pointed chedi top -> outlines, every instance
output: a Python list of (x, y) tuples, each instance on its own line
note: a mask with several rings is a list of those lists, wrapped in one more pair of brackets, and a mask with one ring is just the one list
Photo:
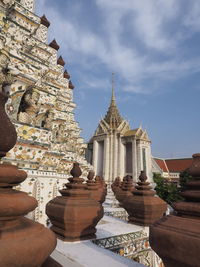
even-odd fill
[(112, 87), (112, 95), (110, 105), (108, 109), (107, 113), (104, 119), (110, 126), (111, 128), (116, 129), (120, 125), (123, 120), (123, 119), (120, 114), (116, 104), (114, 89), (114, 74), (113, 72)]
[(55, 39), (53, 39), (53, 41), (48, 45), (58, 51), (60, 47), (57, 43)]
[(41, 19), (41, 24), (47, 27), (48, 29), (50, 25), (50, 23), (44, 14), (40, 19)]
[(57, 61), (57, 64), (63, 66), (65, 65), (65, 61), (63, 60), (62, 56), (60, 56)]
[(66, 69), (63, 74), (63, 77), (67, 79), (70, 79), (70, 75), (67, 71)]
[(71, 81), (70, 79), (69, 84), (69, 88), (73, 90), (74, 88), (74, 86), (72, 82)]

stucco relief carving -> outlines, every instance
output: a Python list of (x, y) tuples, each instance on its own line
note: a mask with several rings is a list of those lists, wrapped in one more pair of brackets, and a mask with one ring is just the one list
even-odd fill
[(37, 116), (40, 109), (40, 106), (38, 102), (40, 97), (40, 96), (39, 92), (33, 89), (33, 87), (29, 87), (24, 94), (21, 100), (18, 113), (18, 121), (21, 122), (25, 123), (30, 124), (33, 126), (37, 124)]
[(10, 93), (10, 89), (12, 84), (15, 82), (16, 78), (13, 71), (7, 68), (7, 67), (2, 69), (0, 65), (0, 93), (1, 91), (5, 96), (9, 97)]
[(45, 114), (45, 117), (43, 121), (42, 122), (41, 126), (48, 129), (52, 129), (53, 122), (54, 118), (54, 112), (51, 110), (47, 110)]

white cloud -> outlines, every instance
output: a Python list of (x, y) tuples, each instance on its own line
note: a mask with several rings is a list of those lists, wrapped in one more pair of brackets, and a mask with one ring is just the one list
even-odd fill
[(177, 10), (177, 1), (173, 0), (166, 1), (164, 0), (153, 0), (133, 1), (129, 0), (121, 1), (116, 0), (110, 1), (100, 0), (96, 0), (97, 4), (106, 12), (106, 16), (109, 25), (116, 24), (116, 21), (120, 22), (121, 18), (129, 15), (130, 25), (137, 33), (145, 44), (153, 48), (162, 50), (173, 46), (173, 40), (169, 40), (168, 36), (165, 36), (163, 29), (163, 27), (167, 20), (171, 19), (176, 16)]
[[(70, 16), (70, 12), (65, 16), (59, 13), (58, 9), (52, 8), (51, 5), (44, 0), (38, 0), (40, 6), (45, 12), (52, 24), (50, 33), (51, 39), (56, 38), (66, 56), (69, 56), (70, 60), (78, 63), (80, 68), (87, 70), (88, 80), (82, 79), (86, 86), (91, 87), (98, 87), (98, 81), (100, 89), (102, 82), (93, 76), (98, 76), (98, 66), (102, 64), (110, 72), (114, 71), (123, 79), (124, 85), (123, 90), (130, 91), (148, 93), (157, 89), (152, 86), (145, 88), (144, 80), (150, 79), (159, 81), (170, 79), (175, 79), (191, 72), (199, 71), (199, 57), (192, 58), (186, 57), (182, 51), (180, 42), (184, 43), (184, 35), (181, 31), (174, 34), (172, 26), (175, 19), (178, 24), (196, 29), (200, 23), (199, 15), (200, 7), (198, 0), (193, 0), (188, 14), (181, 17), (181, 2), (177, 0), (145, 0), (141, 1), (135, 0), (96, 0), (98, 11), (103, 19), (95, 25), (102, 30), (101, 34), (89, 25), (85, 26), (85, 22), (81, 20), (81, 9), (73, 10), (73, 20)], [(126, 31), (128, 26), (129, 35), (124, 39), (123, 35)], [(80, 23), (74, 23), (74, 15), (77, 19)], [(130, 40), (134, 45), (130, 46)], [(94, 20), (90, 23), (96, 23)], [(124, 23), (125, 19), (129, 20)]]
[(191, 31), (200, 31), (200, 2), (195, 0), (191, 0), (189, 7), (186, 14), (185, 14), (183, 23), (186, 27), (190, 28)]

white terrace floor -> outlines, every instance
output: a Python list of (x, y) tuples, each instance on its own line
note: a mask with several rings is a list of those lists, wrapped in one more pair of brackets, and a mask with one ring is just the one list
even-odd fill
[[(52, 253), (52, 257), (65, 267), (78, 267), (82, 266), (87, 267), (120, 267), (125, 266), (136, 267), (140, 267), (145, 266), (138, 263), (114, 253), (107, 249), (102, 248), (93, 243), (91, 240), (74, 242), (64, 242), (58, 239), (56, 250)], [(147, 230), (143, 227), (137, 226), (118, 219), (107, 216), (104, 216), (97, 226), (97, 240), (104, 238), (110, 238), (108, 237), (123, 235), (140, 231), (144, 231)]]

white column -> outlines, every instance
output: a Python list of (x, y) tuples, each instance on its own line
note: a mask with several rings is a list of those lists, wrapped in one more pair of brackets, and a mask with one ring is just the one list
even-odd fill
[(119, 157), (119, 175), (121, 179), (122, 180), (125, 175), (125, 146), (122, 142), (121, 138), (119, 138), (119, 146), (120, 150)]
[(138, 165), (137, 162), (137, 152), (136, 139), (133, 139), (132, 142), (132, 171), (133, 181), (135, 181), (136, 182), (138, 177), (136, 176), (138, 175), (137, 170)]
[(97, 173), (97, 169), (98, 159), (98, 143), (95, 139), (93, 142), (93, 164), (95, 175)]
[(119, 176), (120, 178), (121, 172), (121, 161), (120, 163), (121, 159), (121, 145), (120, 140), (121, 142), (121, 136), (119, 135), (117, 142), (118, 140), (118, 155), (117, 170), (117, 176)]
[(137, 180), (140, 174), (141, 170), (143, 170), (142, 154), (142, 149), (140, 141), (137, 146), (137, 168), (138, 166), (137, 173)]
[(147, 169), (147, 174), (149, 182), (153, 183), (151, 182), (153, 182), (152, 167), (152, 163), (151, 148), (150, 143), (148, 143), (148, 146), (146, 150), (146, 154), (147, 160), (146, 158), (147, 163), (146, 161)]
[(109, 176), (109, 138), (107, 135), (106, 138), (104, 140), (104, 158), (103, 169), (103, 173), (104, 179), (107, 183), (108, 182)]
[(114, 134), (113, 139), (113, 149), (114, 147), (113, 156), (113, 174), (112, 181), (114, 181), (114, 180), (117, 176), (118, 160), (118, 141), (117, 136), (118, 135)]
[(109, 183), (112, 179), (113, 169), (113, 136), (111, 133), (110, 138), (110, 142), (109, 149), (110, 147), (109, 152)]

